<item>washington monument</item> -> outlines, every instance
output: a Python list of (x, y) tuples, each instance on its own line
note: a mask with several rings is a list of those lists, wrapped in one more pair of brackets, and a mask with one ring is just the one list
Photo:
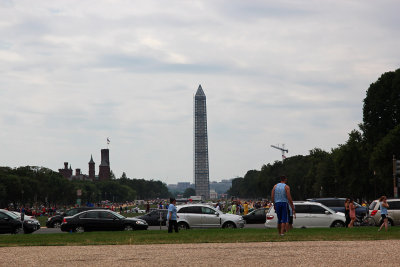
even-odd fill
[(202, 88), (200, 84), (194, 98), (194, 179), (196, 195), (201, 196), (205, 199), (209, 199), (210, 188), (209, 185), (209, 170), (208, 147), (207, 120), (206, 103), (206, 97)]

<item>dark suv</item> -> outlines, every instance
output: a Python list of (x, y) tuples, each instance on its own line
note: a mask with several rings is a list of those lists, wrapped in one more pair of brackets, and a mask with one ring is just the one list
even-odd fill
[(64, 217), (68, 216), (72, 216), (78, 213), (89, 210), (96, 209), (106, 209), (108, 208), (90, 207), (76, 207), (78, 208), (73, 208), (61, 214), (58, 214), (54, 216), (48, 218), (47, 222), (46, 223), (46, 227), (51, 228), (60, 228)]
[[(330, 208), (336, 212), (340, 212), (345, 213), (345, 209), (344, 205), (346, 198), (315, 198), (311, 199), (306, 199), (309, 201), (317, 202), (322, 204)], [(359, 204), (355, 202), (354, 203), (356, 207), (356, 216), (360, 218), (362, 218), (368, 214), (368, 208), (364, 207)]]

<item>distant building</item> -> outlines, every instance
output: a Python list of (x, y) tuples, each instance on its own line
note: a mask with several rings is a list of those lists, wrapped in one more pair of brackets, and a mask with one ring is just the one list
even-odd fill
[(214, 200), (218, 199), (218, 194), (215, 190), (211, 189), (210, 192), (210, 199)]
[(195, 185), (189, 182), (179, 182), (176, 184), (168, 184), (167, 187), (170, 191), (183, 192), (188, 188), (195, 188)]
[(93, 158), (91, 154), (91, 158), (88, 164), (89, 166), (89, 179), (93, 180), (94, 181), (96, 179), (95, 174), (95, 161), (94, 163)]
[(200, 84), (194, 98), (194, 179), (196, 195), (201, 196), (205, 199), (210, 199), (209, 171), (208, 144), (207, 124), (206, 97), (202, 88)]
[(67, 179), (72, 180), (89, 180), (93, 181), (100, 180), (108, 180), (111, 178), (111, 174), (109, 157), (109, 149), (101, 149), (101, 163), (99, 167), (99, 174), (97, 177), (95, 174), (95, 163), (93, 160), (92, 154), (88, 164), (89, 169), (88, 170), (89, 175), (82, 174), (80, 168), (75, 169), (75, 175), (73, 175), (73, 171), (71, 165), (68, 168), (68, 162), (64, 162), (64, 168), (59, 170), (60, 174)]
[(110, 178), (110, 168), (109, 153), (109, 149), (102, 149), (101, 152), (101, 163), (99, 166), (99, 179), (100, 181), (105, 180), (109, 180)]
[(178, 182), (177, 185), (177, 189), (178, 191), (182, 191), (182, 192), (189, 188), (194, 188), (194, 185), (189, 182)]
[(68, 168), (68, 162), (64, 162), (64, 169), (59, 169), (59, 173), (64, 177), (66, 178), (70, 178), (72, 176), (73, 172), (71, 166)]

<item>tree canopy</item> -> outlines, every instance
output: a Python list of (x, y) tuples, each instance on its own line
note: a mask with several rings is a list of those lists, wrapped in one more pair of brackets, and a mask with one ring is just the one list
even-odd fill
[(46, 168), (27, 166), (12, 169), (8, 167), (0, 167), (0, 205), (4, 207), (11, 203), (17, 204), (26, 203), (46, 203), (50, 205), (68, 205), (76, 203), (77, 195), (77, 190), (80, 189), (82, 194), (80, 197), (82, 203), (90, 202), (95, 203), (104, 200), (119, 202), (131, 201), (137, 199), (169, 198), (170, 194), (165, 184), (160, 181), (147, 180), (141, 179), (131, 179), (127, 178), (125, 172), (120, 179), (114, 179), (106, 181), (82, 181), (76, 180), (70, 181), (66, 179), (58, 173)]

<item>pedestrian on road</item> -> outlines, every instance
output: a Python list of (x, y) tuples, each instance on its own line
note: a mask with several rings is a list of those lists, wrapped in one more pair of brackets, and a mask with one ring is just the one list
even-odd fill
[(276, 184), (273, 188), (271, 194), (271, 199), (274, 204), (276, 215), (277, 213), (278, 222), (277, 229), (278, 227), (278, 232), (282, 237), (285, 231), (288, 231), (288, 205), (290, 205), (293, 211), (293, 215), (295, 216), (295, 211), (292, 198), (290, 192), (290, 186), (286, 185), (287, 181), (287, 176), (280, 176), (280, 183)]
[(382, 196), (379, 200), (380, 204), (381, 215), (383, 222), (378, 230), (380, 232), (384, 225), (385, 227), (385, 231), (389, 230), (388, 229), (388, 217), (387, 219), (389, 205), (388, 205), (386, 196)]
[(247, 202), (245, 202), (244, 205), (244, 215), (247, 215), (249, 210), (249, 207)]
[(356, 213), (355, 209), (356, 209), (353, 199), (351, 198), (349, 201), (349, 212), (350, 220), (351, 220), (348, 226), (348, 228), (352, 228), (356, 219)]
[(236, 212), (237, 206), (235, 201), (234, 201), (231, 208), (231, 212), (232, 214), (236, 214)]
[(175, 198), (171, 198), (170, 201), (170, 203), (168, 207), (167, 219), (168, 223), (168, 233), (172, 233), (174, 228), (176, 233), (178, 233), (177, 216), (177, 210), (175, 204), (176, 206), (176, 200)]
[(23, 205), (20, 210), (21, 216), (21, 221), (24, 221), (25, 211), (25, 209)]

